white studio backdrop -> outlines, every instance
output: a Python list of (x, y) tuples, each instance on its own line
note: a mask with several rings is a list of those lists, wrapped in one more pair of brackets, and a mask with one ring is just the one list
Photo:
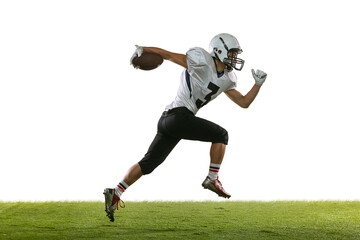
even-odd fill
[[(360, 53), (358, 27), (360, 20), (355, 1), (177, 1), (0, 1), (0, 201), (91, 200), (103, 200), (102, 190), (106, 187), (115, 187), (130, 166), (142, 158), (156, 133), (156, 124), (163, 110), (175, 97), (182, 68), (166, 61), (154, 71), (135, 70), (128, 63), (136, 45), (160, 47), (170, 51), (184, 53), (191, 47), (198, 46), (207, 49), (211, 38), (218, 33), (227, 32), (237, 37), (244, 52), (240, 57), (245, 60), (245, 67), (238, 75), (238, 90), (244, 94), (251, 88), (253, 81), (250, 70), (259, 68), (268, 73), (268, 78), (256, 99), (249, 109), (240, 109), (223, 94), (199, 111), (198, 115), (219, 124), (228, 130), (230, 139), (220, 173), (221, 181), (234, 200), (360, 200), (359, 182), (360, 84), (358, 57)], [(201, 188), (201, 184), (208, 172), (210, 143), (181, 141), (165, 162), (151, 174), (142, 178), (123, 194), (124, 200), (219, 200), (215, 194)]]

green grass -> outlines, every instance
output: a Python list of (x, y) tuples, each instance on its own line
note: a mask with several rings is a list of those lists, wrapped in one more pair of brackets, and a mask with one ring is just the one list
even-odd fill
[(248, 202), (226, 201), (228, 202), (126, 202), (126, 208), (116, 211), (115, 222), (111, 223), (105, 215), (103, 202), (25, 202), (8, 203), (0, 202), (0, 239), (288, 239), (360, 239), (360, 201), (324, 201), (306, 202), (302, 201)]

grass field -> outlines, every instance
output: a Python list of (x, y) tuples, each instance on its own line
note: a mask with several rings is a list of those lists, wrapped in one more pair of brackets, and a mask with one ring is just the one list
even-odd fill
[(105, 215), (104, 204), (100, 202), (24, 202), (8, 203), (0, 202), (0, 239), (355, 239), (360, 240), (360, 201), (324, 201), (306, 202), (302, 201), (246, 202), (229, 201), (225, 202), (126, 202), (126, 208), (116, 211), (115, 222), (111, 223)]

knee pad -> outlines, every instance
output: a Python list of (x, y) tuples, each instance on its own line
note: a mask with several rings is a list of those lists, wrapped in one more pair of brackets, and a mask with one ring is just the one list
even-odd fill
[(144, 175), (150, 174), (155, 168), (150, 166), (147, 166), (140, 163), (142, 162), (139, 162), (140, 167), (143, 174)]
[(165, 160), (167, 155), (165, 154), (156, 154), (151, 151), (147, 153), (142, 160), (138, 162), (142, 171), (143, 175), (146, 175), (151, 173)]
[(223, 129), (222, 140), (223, 138), (223, 142), (226, 146), (228, 144), (228, 140), (229, 138), (227, 130)]
[(228, 134), (227, 130), (223, 129), (225, 128), (219, 127), (219, 133), (216, 138), (212, 143), (222, 143), (226, 145), (228, 144)]
[(155, 164), (150, 162), (145, 161), (141, 161), (137, 163), (140, 165), (141, 170), (144, 176), (145, 175), (152, 173), (154, 170), (158, 165), (159, 164)]

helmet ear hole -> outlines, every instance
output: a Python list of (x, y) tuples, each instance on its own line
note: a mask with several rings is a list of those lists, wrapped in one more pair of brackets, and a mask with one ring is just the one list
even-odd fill
[(218, 53), (221, 54), (223, 52), (220, 50), (218, 50)]

